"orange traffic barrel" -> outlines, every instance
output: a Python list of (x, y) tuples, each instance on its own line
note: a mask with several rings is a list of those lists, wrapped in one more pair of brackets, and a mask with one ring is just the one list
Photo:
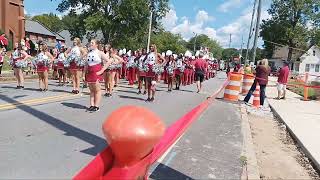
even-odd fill
[(254, 78), (255, 79), (253, 74), (245, 74), (244, 77), (242, 84), (242, 94), (247, 94), (249, 91), (251, 87), (254, 82)]
[(224, 94), (224, 99), (230, 101), (238, 101), (240, 92), (242, 76), (241, 74), (236, 74), (230, 73), (230, 77), (229, 84), (226, 86)]
[(253, 99), (253, 106), (259, 108), (260, 106), (260, 86), (257, 82), (256, 88), (253, 94), (254, 98)]

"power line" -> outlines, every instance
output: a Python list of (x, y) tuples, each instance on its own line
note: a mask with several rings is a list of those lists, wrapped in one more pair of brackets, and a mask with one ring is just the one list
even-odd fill
[(307, 51), (302, 49), (291, 47), (290, 47), (287, 45), (280, 44), (272, 41), (264, 40), (263, 41), (273, 44), (284, 47), (287, 46), (288, 46), (288, 50), (289, 48), (300, 51), (307, 52)]

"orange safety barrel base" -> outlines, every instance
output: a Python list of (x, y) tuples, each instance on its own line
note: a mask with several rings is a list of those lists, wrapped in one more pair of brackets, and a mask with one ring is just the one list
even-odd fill
[(241, 86), (242, 75), (240, 74), (230, 73), (229, 82), (225, 89), (224, 96), (224, 100), (231, 101), (238, 101), (240, 92)]
[(249, 91), (251, 87), (254, 82), (255, 77), (254, 76), (253, 74), (245, 74), (244, 77), (242, 85), (242, 92), (240, 93), (245, 94), (247, 94)]
[(257, 82), (256, 88), (253, 94), (254, 98), (253, 99), (253, 106), (257, 108), (261, 107), (260, 106), (260, 87), (258, 83)]

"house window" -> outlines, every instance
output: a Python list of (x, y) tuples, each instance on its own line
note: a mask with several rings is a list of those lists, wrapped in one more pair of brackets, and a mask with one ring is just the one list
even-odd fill
[(320, 64), (317, 64), (315, 67), (315, 72), (320, 72), (320, 70), (319, 70), (320, 68)]
[(305, 68), (305, 72), (309, 72), (310, 70), (310, 64), (306, 64)]
[(316, 56), (316, 52), (317, 51), (313, 50), (313, 56)]
[(300, 65), (301, 64), (297, 63), (296, 62), (294, 70), (297, 72), (299, 72), (299, 69)]
[(315, 64), (311, 64), (310, 71), (313, 72), (314, 72), (315, 68)]

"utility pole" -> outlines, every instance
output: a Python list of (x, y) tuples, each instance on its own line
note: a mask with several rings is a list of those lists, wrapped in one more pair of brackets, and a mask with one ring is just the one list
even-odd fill
[(153, 12), (153, 7), (151, 6), (150, 18), (149, 25), (148, 41), (147, 44), (147, 52), (149, 52), (150, 48), (149, 50), (150, 44), (151, 34), (152, 30), (152, 26)]
[(196, 46), (197, 38), (197, 34), (193, 32), (195, 34), (194, 47), (194, 53), (196, 53)]
[(257, 47), (258, 35), (260, 26), (261, 12), (261, 8), (262, 4), (261, 1), (263, 0), (258, 0), (258, 3), (257, 18), (255, 32), (254, 44), (253, 51), (253, 55), (252, 60), (256, 63), (254, 64), (258, 64), (256, 62), (256, 51)]
[(250, 27), (248, 38), (247, 45), (247, 49), (245, 59), (245, 64), (249, 63), (248, 62), (249, 54), (249, 48), (252, 35), (254, 16), (255, 16), (256, 6), (258, 0), (255, 0), (254, 3), (253, 9), (251, 22)]
[(243, 36), (242, 34), (241, 47), (239, 61), (240, 65), (241, 65), (241, 61), (243, 49)]
[(231, 48), (232, 38), (232, 34), (230, 34), (229, 43), (229, 48)]

